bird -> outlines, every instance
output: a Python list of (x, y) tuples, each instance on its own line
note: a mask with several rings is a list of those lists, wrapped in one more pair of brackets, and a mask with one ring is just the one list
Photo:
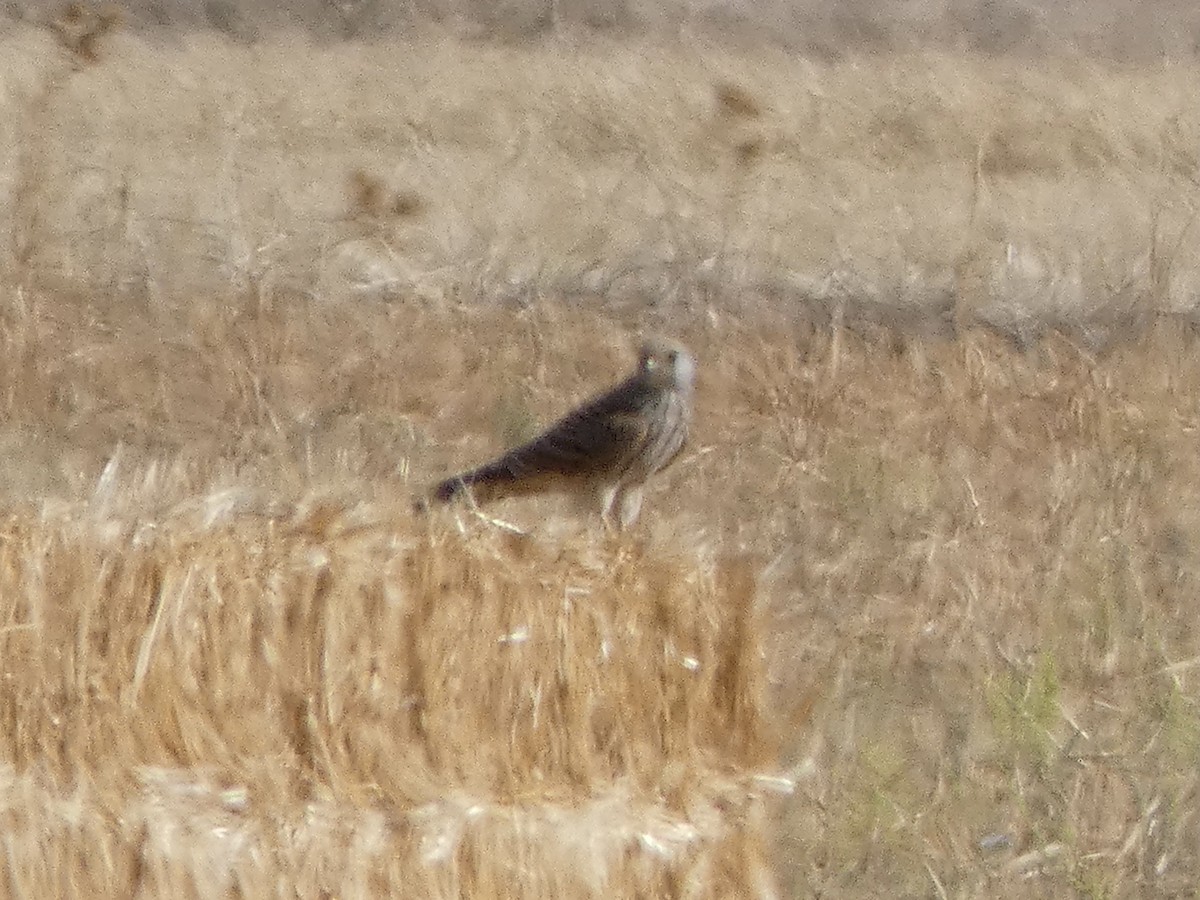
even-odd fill
[(676, 459), (687, 439), (692, 412), (696, 364), (693, 356), (680, 342), (656, 337), (642, 343), (636, 369), (627, 379), (563, 416), (531, 440), (478, 467), (446, 478), (433, 489), (432, 499), (444, 504), (466, 494), (478, 505), (505, 497), (545, 493), (572, 493), (599, 504), (601, 521), (608, 527), (628, 528), (639, 516), (645, 482)]

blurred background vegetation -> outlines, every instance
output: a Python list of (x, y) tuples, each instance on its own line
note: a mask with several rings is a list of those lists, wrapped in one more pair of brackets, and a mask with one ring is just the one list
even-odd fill
[[(300, 28), (320, 40), (363, 39), (396, 35), (433, 25), (460, 29), (466, 34), (520, 39), (565, 29), (613, 33), (664, 34), (685, 32), (724, 36), (736, 41), (764, 42), (819, 56), (838, 56), (847, 52), (940, 48), (994, 54), (1082, 54), (1121, 60), (1192, 57), (1200, 46), (1200, 5), (1186, 0), (867, 0), (502, 0), (251, 0), (129, 0), (120, 4), (127, 26), (136, 29), (213, 29), (246, 41), (260, 38), (280, 29)], [(61, 5), (47, 0), (7, 0), (0, 8), (9, 20), (38, 20), (58, 13)]]

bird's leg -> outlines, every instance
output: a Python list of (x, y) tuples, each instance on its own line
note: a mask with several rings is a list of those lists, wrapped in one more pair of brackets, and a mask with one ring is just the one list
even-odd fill
[(622, 487), (618, 492), (617, 501), (619, 517), (619, 527), (623, 530), (632, 525), (639, 515), (643, 496), (642, 485)]
[(597, 492), (600, 506), (600, 516), (606, 531), (613, 531), (617, 526), (613, 519), (613, 508), (618, 495), (619, 487), (616, 485), (606, 486), (601, 487)]

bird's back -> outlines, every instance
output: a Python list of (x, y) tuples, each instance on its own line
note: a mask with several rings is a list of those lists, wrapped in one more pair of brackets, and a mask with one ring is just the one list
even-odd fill
[(629, 457), (646, 443), (648, 427), (661, 400), (661, 394), (636, 374), (611, 390), (562, 417), (529, 442), (510, 450), (498, 459), (476, 471), (475, 481), (492, 477), (535, 475), (555, 475), (566, 478), (583, 477), (601, 477), (627, 468)]

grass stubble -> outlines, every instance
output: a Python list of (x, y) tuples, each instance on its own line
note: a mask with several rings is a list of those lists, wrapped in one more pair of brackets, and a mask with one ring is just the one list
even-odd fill
[[(0, 543), (4, 892), (13, 896), (910, 896), (1184, 896), (1200, 878), (1198, 663), (1197, 353), (1193, 331), (1194, 69), (924, 55), (819, 63), (707, 46), (412, 44), (317, 49), (280, 41), (250, 48), (202, 35), (159, 46), (105, 27), (85, 43), (23, 28), (3, 38), (8, 253), (0, 309), (4, 518)], [(631, 331), (667, 327), (702, 360), (694, 442), (649, 498), (646, 520), (634, 536), (602, 536), (539, 500), (499, 508), (528, 535), (451, 512), (414, 520), (412, 493), (625, 370)]]

